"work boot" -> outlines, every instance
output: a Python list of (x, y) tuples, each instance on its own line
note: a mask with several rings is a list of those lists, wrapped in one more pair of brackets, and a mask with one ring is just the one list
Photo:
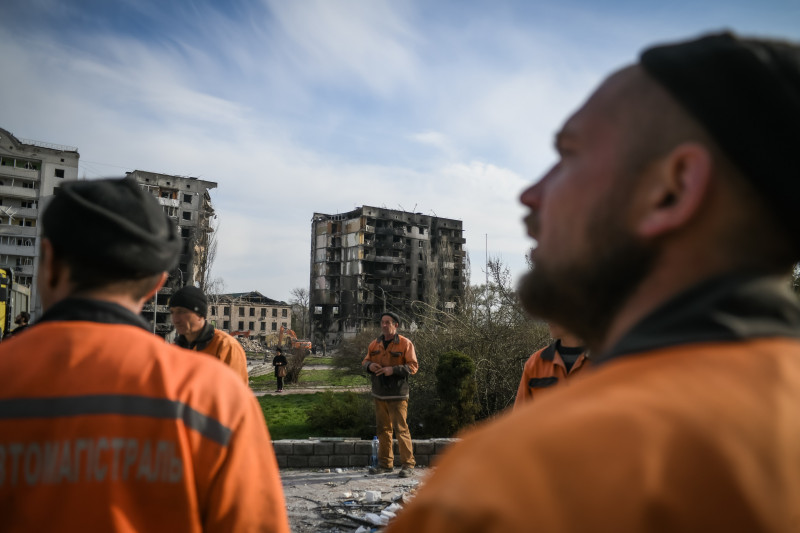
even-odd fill
[(369, 467), (369, 474), (373, 475), (385, 473), (391, 473), (393, 472), (393, 468), (380, 467)]
[(413, 476), (413, 467), (407, 465), (403, 465), (398, 475), (398, 477), (403, 478), (408, 478)]

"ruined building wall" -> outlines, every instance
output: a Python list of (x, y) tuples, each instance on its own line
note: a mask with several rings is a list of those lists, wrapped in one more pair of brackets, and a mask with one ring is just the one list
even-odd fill
[(354, 334), (368, 326), (376, 324), (381, 313), (385, 310), (397, 312), (406, 325), (416, 318), (414, 303), (419, 302), (438, 309), (454, 309), (463, 298), (466, 282), (464, 241), (461, 221), (414, 213), (365, 206), (347, 213), (332, 215), (315, 213), (312, 221), (310, 299), (312, 318), (312, 336), (318, 343), (324, 339), (329, 343)]

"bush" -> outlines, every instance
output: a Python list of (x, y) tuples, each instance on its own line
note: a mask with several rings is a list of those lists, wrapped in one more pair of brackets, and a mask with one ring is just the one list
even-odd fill
[(436, 369), (436, 388), (439, 400), (435, 420), (431, 421), (447, 435), (453, 435), (463, 428), (473, 424), (479, 409), (476, 400), (475, 365), (470, 357), (458, 351), (450, 351), (440, 356)]
[(358, 437), (364, 439), (371, 439), (375, 432), (375, 418), (374, 403), (368, 394), (351, 392), (341, 393), (335, 393), (328, 391), (323, 394), (322, 401), (314, 405), (307, 413), (309, 426), (323, 437)]
[(307, 349), (301, 348), (286, 348), (284, 354), (287, 358), (287, 374), (285, 378), (285, 383), (290, 384), (294, 384), (298, 383), (300, 374), (305, 363), (305, 360), (309, 352)]

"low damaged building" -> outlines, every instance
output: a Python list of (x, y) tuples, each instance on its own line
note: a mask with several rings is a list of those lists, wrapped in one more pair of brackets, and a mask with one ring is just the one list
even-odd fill
[(271, 346), (276, 344), (281, 327), (290, 331), (292, 318), (291, 306), (285, 302), (274, 300), (263, 295), (257, 291), (252, 291), (247, 293), (234, 293), (215, 295), (209, 295), (209, 310), (208, 319), (216, 327), (234, 336), (250, 338), (264, 344)]
[(441, 310), (454, 310), (463, 301), (466, 285), (466, 255), (462, 221), (417, 213), (365, 206), (346, 213), (332, 214), (315, 213), (312, 220), (310, 302), (312, 341), (335, 344), (339, 339), (354, 335), (366, 327), (375, 325), (381, 313), (388, 310), (398, 313), (405, 324), (410, 324), (426, 305)]

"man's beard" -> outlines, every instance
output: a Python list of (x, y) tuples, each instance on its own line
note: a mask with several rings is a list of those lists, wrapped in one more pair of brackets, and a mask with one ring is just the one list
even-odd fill
[(596, 350), (603, 346), (611, 323), (622, 306), (650, 270), (657, 254), (654, 249), (638, 240), (626, 229), (621, 227), (616, 216), (607, 211), (589, 221), (589, 250), (581, 259), (565, 265), (548, 264), (546, 257), (534, 263), (533, 270), (522, 279), (519, 289), (520, 297), (524, 308), (532, 315), (555, 322), (582, 339), (589, 348)]

